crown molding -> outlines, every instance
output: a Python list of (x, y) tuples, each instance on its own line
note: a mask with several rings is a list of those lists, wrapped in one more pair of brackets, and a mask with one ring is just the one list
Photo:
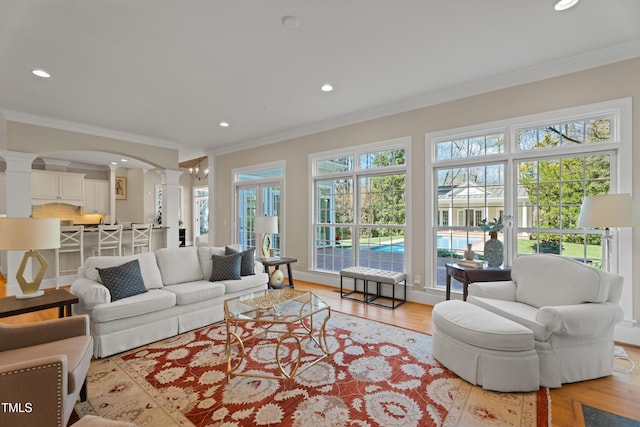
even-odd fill
[(284, 132), (241, 143), (236, 143), (214, 149), (216, 155), (228, 154), (234, 152), (305, 136), (388, 116), (440, 104), (507, 88), (543, 80), (627, 60), (640, 57), (640, 39), (625, 43), (556, 61), (549, 62), (507, 73), (501, 74), (439, 90), (425, 93), (399, 101), (337, 117), (311, 125), (288, 130)]
[(182, 148), (182, 144), (167, 140), (131, 133), (104, 128), (37, 115), (22, 112), (13, 110), (1, 110), (6, 120), (21, 123), (52, 128), (61, 130), (81, 133), (113, 139), (165, 148), (178, 149)]

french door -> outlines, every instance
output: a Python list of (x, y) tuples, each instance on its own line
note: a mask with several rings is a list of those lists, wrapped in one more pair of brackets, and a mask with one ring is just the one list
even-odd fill
[[(267, 182), (265, 183), (255, 183), (237, 186), (237, 204), (236, 208), (238, 221), (237, 226), (237, 241), (245, 248), (260, 246), (260, 243), (256, 238), (254, 231), (254, 220), (255, 216), (274, 216), (281, 217), (281, 184), (278, 182)], [(280, 254), (281, 247), (280, 234), (274, 234), (272, 237), (272, 246), (275, 250), (277, 256)], [(279, 224), (279, 230), (282, 230), (282, 224)]]
[(208, 222), (209, 214), (209, 200), (208, 187), (197, 187), (193, 189), (193, 223), (194, 225), (193, 230), (194, 236), (193, 234), (194, 243), (198, 236), (209, 234), (209, 226)]

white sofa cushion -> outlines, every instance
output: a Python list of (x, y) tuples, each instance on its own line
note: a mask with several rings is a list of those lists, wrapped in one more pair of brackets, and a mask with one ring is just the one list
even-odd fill
[(433, 320), (441, 332), (448, 336), (473, 346), (492, 350), (513, 351), (533, 350), (534, 346), (534, 336), (531, 330), (517, 323), (474, 305), (457, 300), (451, 300), (436, 304), (433, 309)]
[(106, 322), (114, 320), (138, 316), (144, 314), (162, 310), (176, 305), (176, 297), (174, 293), (159, 289), (152, 289), (145, 293), (133, 296), (113, 302), (102, 304), (95, 306), (91, 315), (94, 322)]
[(261, 273), (256, 273), (255, 275), (247, 276), (243, 276), (241, 280), (227, 280), (216, 282), (214, 283), (220, 283), (224, 285), (225, 289), (225, 294), (230, 294), (238, 292), (244, 291), (251, 288), (268, 283), (269, 279), (268, 275), (263, 272)]
[(551, 334), (544, 324), (538, 321), (536, 316), (539, 310), (537, 308), (518, 302), (486, 298), (469, 295), (467, 302), (504, 317), (520, 324), (526, 327), (532, 331), (537, 341), (546, 341)]
[(222, 283), (205, 281), (188, 282), (164, 287), (164, 290), (175, 293), (177, 305), (186, 305), (219, 297), (225, 294), (225, 287)]
[(203, 279), (202, 272), (199, 261), (196, 247), (165, 248), (158, 249), (155, 253), (162, 278), (164, 286), (201, 280)]
[(157, 289), (162, 288), (163, 284), (162, 277), (156, 261), (156, 255), (152, 252), (145, 252), (139, 254), (127, 256), (104, 256), (90, 257), (85, 260), (83, 267), (85, 276), (92, 280), (102, 283), (100, 276), (96, 268), (109, 268), (121, 265), (136, 259), (139, 261), (141, 273), (144, 283), (146, 289)]
[(598, 271), (582, 263), (562, 256), (545, 254), (544, 256), (536, 255), (520, 255), (514, 262), (511, 273), (512, 279), (517, 284), (516, 295), (516, 300), (535, 307), (566, 305), (578, 304), (586, 302), (606, 302), (609, 292), (609, 279), (603, 280)]

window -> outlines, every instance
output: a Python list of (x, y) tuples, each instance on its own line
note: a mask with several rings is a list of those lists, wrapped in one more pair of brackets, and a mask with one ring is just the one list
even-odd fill
[(283, 213), (282, 207), (283, 199), (284, 173), (284, 166), (279, 162), (275, 164), (257, 166), (247, 169), (241, 169), (234, 171), (234, 182), (236, 198), (236, 241), (245, 248), (256, 247), (260, 246), (260, 236), (256, 236), (254, 230), (254, 216), (277, 216), (279, 224), (279, 233), (272, 236), (272, 246), (277, 256), (284, 250), (281, 237), (284, 233), (283, 226), (284, 222), (282, 217)]
[[(626, 159), (631, 140), (622, 138), (623, 121), (628, 102), (613, 101), (605, 103), (488, 124), (484, 133), (481, 126), (429, 135), (426, 142), (432, 147), (434, 208), (439, 218), (432, 226), (434, 238), (434, 283), (437, 288), (445, 285), (444, 264), (460, 258), (468, 242), (481, 260), (486, 237), (478, 223), (485, 218), (507, 218), (505, 227), (498, 237), (505, 242), (505, 261), (508, 265), (519, 254), (546, 253), (562, 254), (600, 268), (602, 261), (602, 238), (604, 230), (585, 230), (577, 227), (577, 220), (584, 197), (598, 194), (631, 192), (631, 182), (617, 182), (616, 176), (631, 176), (631, 160)], [(458, 218), (454, 225), (441, 222), (443, 210)], [(624, 231), (619, 237), (630, 239)], [(621, 269), (629, 268), (621, 262)]]
[(407, 168), (406, 141), (388, 143), (362, 147), (348, 152), (312, 156), (314, 203), (313, 231), (314, 235), (313, 269), (336, 272), (344, 268), (355, 265), (405, 272), (404, 252), (406, 221), (406, 186)]

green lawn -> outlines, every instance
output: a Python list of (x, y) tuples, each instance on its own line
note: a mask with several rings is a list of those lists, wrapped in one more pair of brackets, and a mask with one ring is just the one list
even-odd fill
[[(564, 243), (563, 248), (562, 255), (573, 258), (578, 258), (582, 259), (584, 257), (583, 246), (582, 244), (568, 243)], [(518, 239), (518, 253), (523, 254), (534, 253), (532, 246), (534, 242), (530, 240)], [(587, 259), (601, 259), (602, 255), (602, 247), (594, 245), (587, 245), (587, 253), (586, 255)]]

